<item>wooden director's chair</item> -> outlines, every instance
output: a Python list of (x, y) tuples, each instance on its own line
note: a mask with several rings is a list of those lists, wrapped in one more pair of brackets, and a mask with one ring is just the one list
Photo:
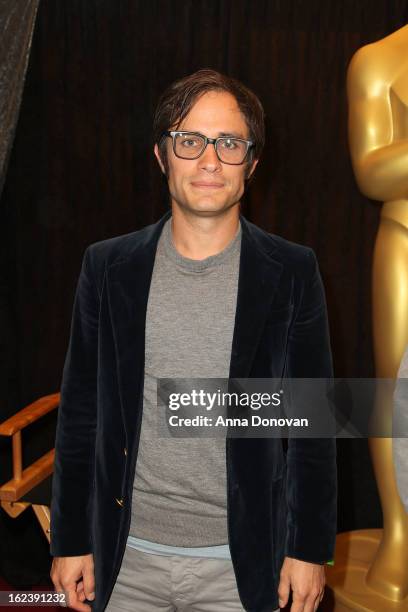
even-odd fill
[(49, 543), (50, 541), (50, 514), (51, 488), (54, 457), (54, 449), (49, 451), (23, 470), (22, 463), (22, 450), (21, 431), (26, 427), (58, 407), (60, 399), (60, 393), (55, 393), (38, 399), (15, 414), (0, 424), (0, 435), (12, 437), (13, 469), (13, 478), (4, 484), (0, 486), (0, 504), (10, 517), (15, 518), (31, 505), (34, 512)]

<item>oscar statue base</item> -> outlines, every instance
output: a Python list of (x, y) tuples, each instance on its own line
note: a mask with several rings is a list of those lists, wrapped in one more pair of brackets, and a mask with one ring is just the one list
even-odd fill
[(336, 553), (334, 566), (326, 565), (326, 572), (327, 583), (325, 596), (319, 609), (323, 612), (348, 612), (352, 611), (367, 612), (408, 612), (408, 597), (401, 601), (393, 601), (382, 596), (371, 589), (366, 583), (366, 576), (377, 551), (381, 539), (382, 529), (368, 529), (342, 533), (337, 536), (336, 543)]

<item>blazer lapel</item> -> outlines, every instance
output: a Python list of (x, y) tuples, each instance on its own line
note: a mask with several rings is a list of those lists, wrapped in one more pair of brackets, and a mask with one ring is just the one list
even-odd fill
[(269, 253), (262, 248), (258, 234), (261, 230), (249, 222), (241, 214), (242, 237), (237, 301), (235, 322), (232, 346), (229, 378), (245, 378), (249, 376), (251, 367), (266, 321), (271, 305), (275, 296), (282, 270), (282, 264), (271, 257)]
[(144, 375), (145, 347), (145, 326), (147, 306), (157, 244), (164, 224), (171, 215), (169, 210), (158, 222), (141, 230), (132, 253), (122, 260), (108, 267), (106, 275), (106, 282), (111, 319), (112, 323), (117, 365), (118, 383), (123, 420), (128, 440), (133, 440), (135, 436), (139, 419), (135, 418), (142, 403), (142, 386)]

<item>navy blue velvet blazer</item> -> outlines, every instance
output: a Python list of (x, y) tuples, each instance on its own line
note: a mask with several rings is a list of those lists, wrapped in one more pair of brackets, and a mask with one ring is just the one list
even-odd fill
[[(148, 295), (157, 244), (164, 222), (171, 216), (170, 210), (157, 223), (131, 233), (93, 244), (86, 249), (75, 297), (69, 346), (63, 372), (57, 430), (51, 513), (51, 552), (52, 556), (94, 555), (96, 596), (91, 608), (98, 612), (105, 609), (120, 569), (130, 525), (132, 492), (140, 432), (143, 394), (145, 323)], [(289, 439), (286, 453), (281, 439), (252, 439), (226, 438), (228, 528), (230, 549), (239, 592), (244, 608), (252, 612), (270, 612), (278, 607), (279, 572), (285, 556), (322, 564), (333, 557), (336, 531), (336, 448), (334, 439)], [(264, 231), (241, 216), (242, 236), (237, 305), (230, 366), (230, 378), (332, 377), (332, 362), (324, 290), (313, 250)]]

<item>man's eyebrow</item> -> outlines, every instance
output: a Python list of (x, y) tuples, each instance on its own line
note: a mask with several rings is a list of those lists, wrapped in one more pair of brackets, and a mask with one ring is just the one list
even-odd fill
[(240, 133), (236, 132), (219, 132), (218, 135), (218, 137), (231, 137), (236, 138), (245, 139), (245, 136)]

